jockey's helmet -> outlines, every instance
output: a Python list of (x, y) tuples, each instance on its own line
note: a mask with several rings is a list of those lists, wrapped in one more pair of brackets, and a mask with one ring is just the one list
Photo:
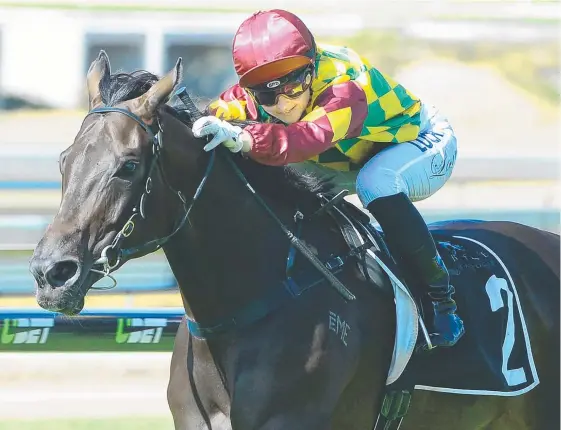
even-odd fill
[(232, 50), (234, 66), (239, 78), (239, 84), (243, 87), (250, 87), (262, 84), (280, 78), (305, 66), (313, 66), (315, 58), (315, 44), (313, 36), (307, 26), (296, 15), (284, 10), (274, 9), (266, 11), (260, 11), (252, 15), (241, 24), (234, 37)]

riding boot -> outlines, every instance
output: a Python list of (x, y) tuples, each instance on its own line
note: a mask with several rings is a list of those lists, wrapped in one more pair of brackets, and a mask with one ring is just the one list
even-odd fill
[(433, 239), (420, 213), (404, 193), (400, 193), (395, 195), (377, 198), (366, 207), (379, 223), (384, 233), (389, 250), (397, 259), (401, 260), (412, 269), (412, 273), (420, 278), (420, 283), (426, 290), (432, 304), (433, 328), (429, 330), (433, 346), (451, 347), (462, 337), (465, 332), (463, 322), (456, 313), (457, 308), (452, 296), (455, 290), (450, 284), (448, 271), (437, 250)]

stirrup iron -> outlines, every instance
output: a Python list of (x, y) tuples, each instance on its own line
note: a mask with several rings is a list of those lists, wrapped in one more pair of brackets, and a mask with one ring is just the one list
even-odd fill
[(322, 214), (342, 201), (344, 197), (348, 195), (349, 191), (345, 189), (336, 194), (333, 198), (329, 199), (324, 195), (320, 193), (318, 196), (322, 201), (322, 207), (312, 214), (311, 217), (315, 217)]

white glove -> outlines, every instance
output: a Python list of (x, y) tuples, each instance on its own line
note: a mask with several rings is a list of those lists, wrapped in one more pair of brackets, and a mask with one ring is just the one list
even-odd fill
[(212, 150), (222, 143), (226, 147), (233, 152), (238, 152), (243, 148), (243, 143), (239, 137), (242, 131), (242, 127), (234, 126), (225, 121), (213, 116), (205, 116), (195, 121), (192, 128), (194, 136), (199, 138), (210, 135), (214, 135), (213, 139), (203, 147), (207, 152)]

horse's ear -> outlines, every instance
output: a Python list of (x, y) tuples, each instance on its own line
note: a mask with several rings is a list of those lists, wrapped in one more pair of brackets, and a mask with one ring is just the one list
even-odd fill
[(103, 78), (110, 76), (110, 65), (108, 57), (104, 50), (101, 50), (98, 56), (91, 64), (87, 74), (87, 86), (89, 98), (89, 104), (90, 110), (100, 106), (102, 102), (100, 91), (100, 83)]
[(180, 57), (171, 71), (169, 72), (157, 82), (144, 94), (136, 99), (133, 104), (133, 111), (140, 117), (149, 122), (152, 118), (158, 106), (163, 102), (168, 100), (170, 95), (177, 85), (181, 82), (183, 73), (182, 58)]

